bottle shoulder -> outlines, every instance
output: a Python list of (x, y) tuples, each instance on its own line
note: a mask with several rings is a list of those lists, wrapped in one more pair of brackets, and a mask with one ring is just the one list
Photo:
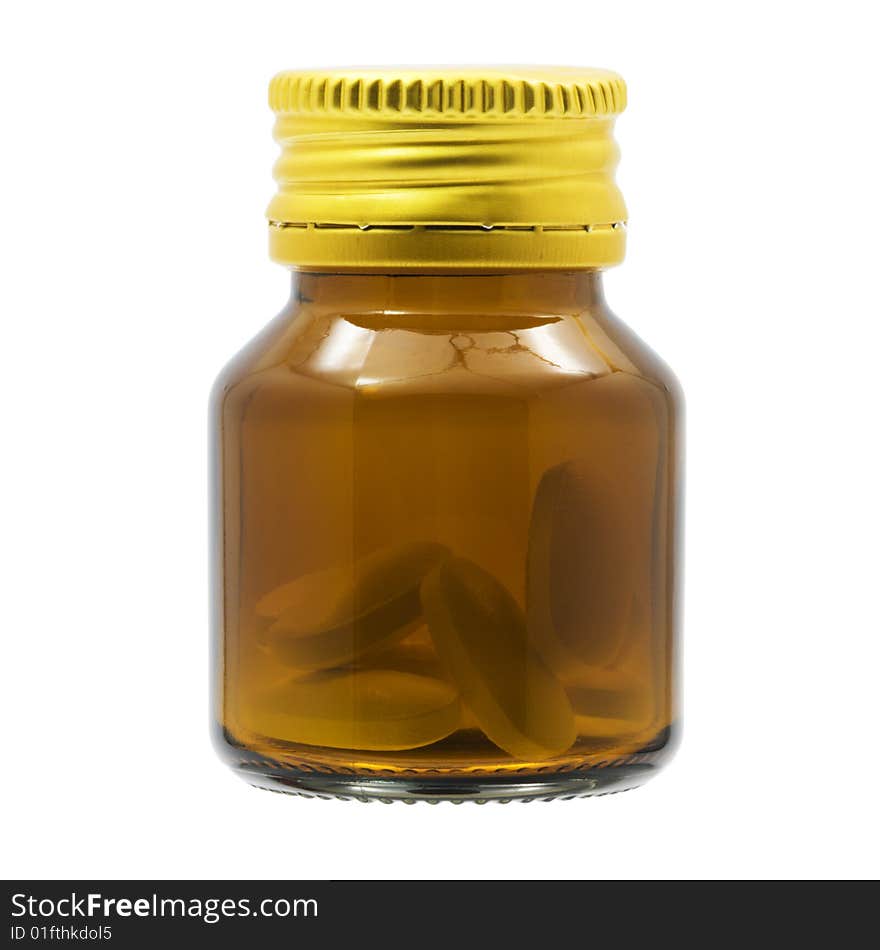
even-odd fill
[(684, 407), (684, 393), (679, 378), (669, 364), (627, 323), (610, 310), (606, 310), (601, 315), (597, 315), (596, 320), (609, 340), (613, 340), (615, 345), (631, 367), (634, 375), (665, 393), (672, 407), (677, 410)]
[(377, 398), (416, 397), (475, 398), (580, 400), (596, 381), (616, 376), (617, 390), (645, 388), (661, 392), (673, 411), (681, 402), (681, 388), (674, 373), (628, 325), (602, 306), (555, 313), (452, 313), (322, 307), (295, 298), (221, 370), (212, 392), (212, 405), (231, 397), (242, 399), (257, 391), (272, 393), (272, 401), (342, 401), (365, 397)]
[(212, 409), (222, 403), (225, 397), (257, 377), (261, 371), (271, 365), (286, 349), (286, 339), (292, 330), (295, 308), (289, 303), (223, 365), (215, 378), (210, 391), (210, 402)]

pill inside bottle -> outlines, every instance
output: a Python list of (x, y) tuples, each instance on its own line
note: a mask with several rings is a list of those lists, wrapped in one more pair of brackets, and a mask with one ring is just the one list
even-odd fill
[(487, 736), (510, 755), (527, 760), (543, 760), (570, 747), (575, 740), (575, 723), (570, 703), (561, 684), (528, 643), (525, 619), (514, 599), (497, 580), (474, 563), (459, 557), (442, 562), (427, 575), (421, 589), (428, 627), (442, 663)]
[(264, 637), (267, 647), (280, 663), (304, 671), (313, 671), (342, 665), (369, 654), (412, 633), (421, 624), (420, 583), (427, 570), (447, 555), (446, 548), (436, 543), (412, 543), (375, 551), (348, 568), (333, 568), (302, 576), (271, 591), (257, 603), (257, 616), (272, 618)]
[(359, 671), (332, 671), (294, 677), (266, 692), (258, 704), (253, 725), (261, 732), (287, 742), (335, 748), (374, 750), (405, 750), (428, 745), (445, 737), (458, 727), (461, 709), (457, 690), (441, 679), (396, 670), (375, 669)]

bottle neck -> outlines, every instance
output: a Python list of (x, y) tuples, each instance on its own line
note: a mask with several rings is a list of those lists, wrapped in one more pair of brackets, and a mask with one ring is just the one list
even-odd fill
[(325, 307), (340, 310), (350, 307), (363, 311), (481, 314), (551, 313), (558, 314), (604, 309), (602, 274), (600, 270), (514, 272), (474, 274), (434, 273), (319, 273), (293, 270), (291, 302), (306, 302), (321, 309)]

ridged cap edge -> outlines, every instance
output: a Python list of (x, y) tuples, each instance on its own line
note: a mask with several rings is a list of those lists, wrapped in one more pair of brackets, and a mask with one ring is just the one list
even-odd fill
[(451, 68), (445, 69), (286, 71), (278, 74), (270, 81), (269, 104), (273, 112), (285, 114), (319, 114), (373, 117), (498, 118), (582, 118), (612, 116), (621, 113), (626, 105), (626, 87), (622, 78), (612, 71), (553, 67), (503, 70), (472, 70)]

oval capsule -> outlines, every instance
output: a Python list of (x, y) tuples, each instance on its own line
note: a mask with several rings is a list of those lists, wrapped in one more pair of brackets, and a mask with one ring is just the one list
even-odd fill
[(513, 757), (527, 761), (538, 761), (566, 751), (576, 739), (572, 707), (562, 686), (529, 645), (523, 613), (506, 589), (481, 567), (460, 557), (442, 562), (427, 575), (422, 585), (422, 597), (427, 624), (439, 657), (486, 736)]
[[(442, 679), (449, 681), (449, 677), (438, 657), (426, 626), (422, 626), (401, 642), (393, 644), (375, 655), (355, 664), (358, 669), (382, 668)], [(479, 724), (466, 704), (462, 702), (459, 729), (479, 729)]]
[(255, 730), (277, 740), (316, 746), (371, 751), (390, 751), (411, 749), (431, 744), (454, 732), (460, 721), (460, 703), (457, 690), (444, 680), (395, 670), (373, 669), (354, 671), (328, 671), (292, 678), (264, 694), (255, 711)]
[(313, 671), (348, 664), (408, 635), (421, 624), (420, 583), (426, 572), (448, 555), (447, 549), (439, 544), (423, 542), (406, 544), (380, 550), (362, 559), (349, 568), (335, 568), (303, 576), (273, 591), (260, 601), (257, 610), (278, 612), (264, 635), (267, 648), (279, 662), (303, 671)]
[[(650, 565), (634, 553), (645, 549), (650, 553), (650, 520), (640, 511), (622, 505), (614, 488), (615, 466), (602, 458), (562, 463), (545, 472), (536, 491), (531, 517), (527, 566), (527, 619), (529, 631), (541, 655), (562, 676), (575, 663), (604, 667), (620, 653), (631, 630), (633, 599), (647, 597), (650, 590)], [(639, 531), (648, 539), (635, 543)]]
[(574, 711), (579, 734), (583, 739), (614, 738), (635, 734), (648, 728), (652, 718), (652, 703), (651, 692), (646, 683), (637, 676), (623, 671), (607, 669), (595, 669), (591, 671), (580, 670), (572, 680), (566, 683), (566, 689)]

